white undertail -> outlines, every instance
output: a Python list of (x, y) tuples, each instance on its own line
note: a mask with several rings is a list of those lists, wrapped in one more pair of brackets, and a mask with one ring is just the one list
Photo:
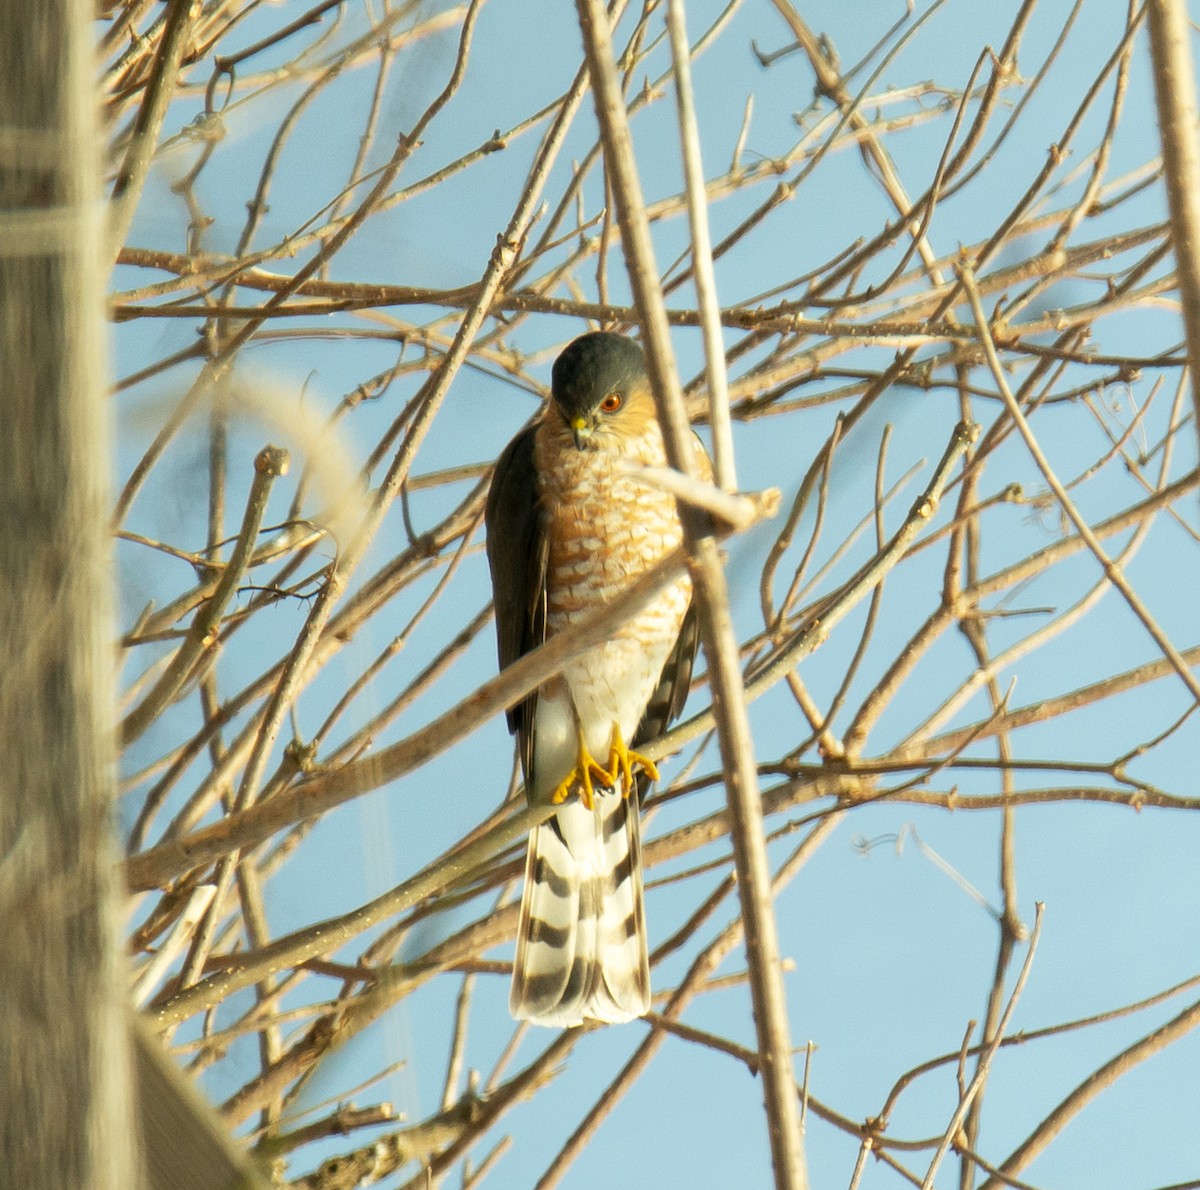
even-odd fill
[(650, 1006), (650, 986), (642, 887), (639, 821), (636, 797), (631, 801), (616, 792), (596, 792), (593, 809), (574, 797), (530, 834), (510, 1006), (513, 1017), (552, 1027), (571, 1027), (587, 1019), (619, 1024), (643, 1015)]

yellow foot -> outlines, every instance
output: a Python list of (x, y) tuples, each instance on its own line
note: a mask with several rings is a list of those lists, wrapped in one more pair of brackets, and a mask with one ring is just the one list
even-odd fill
[(568, 799), (574, 787), (578, 786), (580, 797), (587, 809), (593, 809), (595, 783), (605, 787), (612, 787), (615, 777), (592, 757), (584, 740), (582, 729), (578, 733), (578, 749), (576, 766), (555, 788), (551, 796), (552, 804), (562, 804)]
[(632, 788), (635, 769), (639, 769), (655, 782), (659, 779), (659, 773), (653, 761), (630, 749), (625, 745), (618, 726), (614, 723), (607, 767), (601, 766), (589, 752), (581, 728), (578, 733), (578, 748), (576, 765), (554, 789), (550, 797), (553, 804), (563, 804), (577, 788), (579, 796), (589, 810), (593, 808), (596, 786), (612, 789), (620, 782), (623, 795), (628, 796)]
[(654, 763), (648, 758), (627, 748), (623, 740), (618, 726), (614, 722), (608, 768), (605, 776), (609, 779), (604, 783), (611, 787), (615, 787), (619, 776), (621, 778), (623, 795), (628, 796), (633, 786), (633, 771), (635, 765), (653, 781), (659, 780), (659, 773)]

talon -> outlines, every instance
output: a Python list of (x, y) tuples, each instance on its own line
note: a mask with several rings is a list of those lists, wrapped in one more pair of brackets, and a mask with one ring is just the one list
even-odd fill
[(586, 808), (592, 810), (594, 803), (594, 781), (601, 786), (612, 787), (613, 779), (608, 770), (601, 766), (591, 755), (584, 740), (582, 728), (578, 734), (579, 747), (576, 772), (580, 787), (580, 796)]
[(622, 779), (622, 794), (627, 797), (632, 789), (635, 764), (651, 781), (656, 781), (660, 778), (657, 768), (653, 761), (630, 749), (625, 745), (618, 726), (614, 724), (607, 776), (609, 786), (615, 786), (619, 775)]
[(590, 810), (594, 807), (595, 789), (596, 785), (611, 788), (615, 782), (615, 775), (598, 763), (590, 753), (584, 740), (582, 729), (578, 732), (578, 751), (576, 765), (555, 788), (551, 795), (551, 803), (558, 805), (568, 800), (574, 787), (578, 786), (579, 796), (585, 807)]

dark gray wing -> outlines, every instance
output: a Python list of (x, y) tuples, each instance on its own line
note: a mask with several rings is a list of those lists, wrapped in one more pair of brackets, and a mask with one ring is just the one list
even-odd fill
[[(631, 743), (634, 749), (659, 737), (682, 711), (688, 695), (700, 631), (694, 601), (688, 608), (675, 643), (666, 661), (658, 683), (651, 697)], [(642, 773), (638, 776), (638, 794), (642, 794), (649, 783)]]
[[(534, 424), (520, 432), (504, 450), (496, 464), (485, 509), (486, 545), (492, 581), (499, 664), (501, 670), (544, 641), (547, 545), (542, 529), (534, 455)], [(528, 780), (532, 754), (532, 733), (536, 691), (507, 711), (508, 729), (518, 735), (523, 770)]]

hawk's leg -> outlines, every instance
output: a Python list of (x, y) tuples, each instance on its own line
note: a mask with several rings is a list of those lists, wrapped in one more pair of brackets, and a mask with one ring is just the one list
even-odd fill
[(659, 773), (654, 763), (648, 758), (630, 749), (625, 745), (618, 725), (614, 723), (605, 785), (615, 788), (618, 778), (622, 778), (622, 791), (627, 797), (633, 787), (633, 769), (636, 764), (653, 782), (659, 780)]
[[(582, 728), (577, 729), (578, 748), (576, 765), (555, 788), (551, 795), (551, 803), (560, 805), (567, 800), (574, 786), (578, 785), (580, 798), (589, 810), (593, 808), (594, 790), (595, 784), (610, 788), (615, 780), (615, 775), (598, 763), (587, 748)], [(619, 739), (619, 732), (615, 738)]]

